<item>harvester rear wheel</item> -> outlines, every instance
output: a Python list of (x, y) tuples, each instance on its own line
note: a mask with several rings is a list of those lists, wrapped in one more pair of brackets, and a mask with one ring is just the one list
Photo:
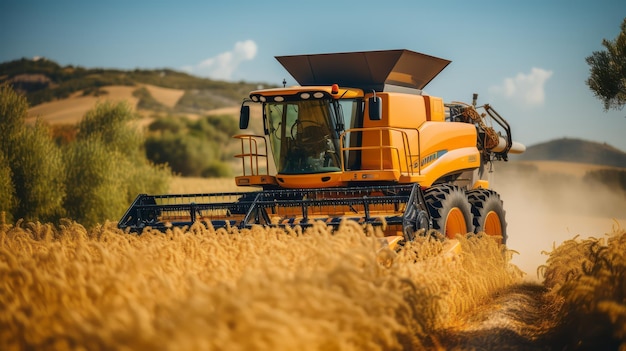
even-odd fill
[(425, 200), (433, 222), (433, 228), (443, 234), (448, 238), (455, 238), (456, 235), (464, 235), (473, 231), (471, 206), (464, 192), (456, 186), (445, 184), (430, 187), (425, 193)]
[(499, 194), (492, 190), (484, 189), (475, 189), (467, 192), (467, 196), (469, 201), (472, 206), (472, 212), (474, 219), (475, 233), (483, 232), (490, 236), (494, 236), (498, 242), (505, 244), (507, 239), (505, 213), (502, 200), (500, 198)]

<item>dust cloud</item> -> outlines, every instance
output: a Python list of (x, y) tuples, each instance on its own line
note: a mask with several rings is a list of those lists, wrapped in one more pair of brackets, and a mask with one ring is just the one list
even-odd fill
[(548, 256), (541, 251), (549, 252), (564, 241), (579, 235), (579, 238), (601, 237), (617, 228), (626, 228), (626, 193), (620, 189), (611, 189), (607, 185), (596, 182), (585, 182), (583, 178), (584, 172), (580, 172), (580, 165), (549, 162), (509, 162), (495, 164), (496, 173), (492, 181), (493, 189), (500, 193), (506, 212), (508, 238), (507, 247), (520, 253), (514, 256), (512, 262), (527, 273), (527, 280), (543, 280), (538, 274), (538, 267), (544, 264)]

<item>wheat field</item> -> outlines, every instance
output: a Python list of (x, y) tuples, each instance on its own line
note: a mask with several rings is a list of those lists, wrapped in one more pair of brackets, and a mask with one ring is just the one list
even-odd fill
[[(548, 257), (540, 272), (544, 282), (528, 287), (522, 272), (511, 259), (515, 252), (482, 235), (459, 236), (460, 254), (442, 254), (445, 245), (435, 237), (421, 238), (397, 251), (389, 250), (377, 229), (346, 221), (334, 233), (321, 222), (309, 229), (293, 228), (213, 229), (202, 224), (163, 233), (149, 230), (140, 235), (121, 232), (112, 221), (89, 230), (69, 219), (57, 225), (19, 221), (11, 225), (0, 219), (0, 350), (361, 350), (502, 349), (507, 342), (517, 349), (597, 349), (626, 349), (626, 231), (618, 226), (605, 237), (567, 240), (544, 254)], [(231, 180), (184, 179), (173, 183), (171, 192), (207, 192), (239, 190)]]
[(0, 237), (0, 344), (3, 350), (37, 349), (134, 350), (414, 350), (437, 342), (429, 337), (431, 331), (453, 325), (460, 315), (476, 307), (496, 291), (519, 281), (522, 273), (509, 263), (509, 253), (492, 239), (476, 236), (461, 238), (462, 254), (457, 256), (438, 256), (443, 244), (434, 238), (409, 244), (399, 254), (385, 247), (376, 231), (347, 221), (333, 234), (321, 223), (305, 231), (257, 228), (250, 230), (227, 229), (211, 230), (199, 224), (187, 230), (176, 229), (165, 234), (148, 231), (139, 236), (121, 232), (111, 222), (87, 232), (80, 224), (68, 221), (57, 227), (47, 224), (18, 222), (14, 225), (1, 224)]
[(545, 266), (540, 267), (545, 278), (544, 284), (555, 298), (562, 305), (557, 315), (558, 324), (553, 332), (554, 338), (563, 349), (626, 350), (626, 230), (616, 227), (614, 232), (598, 238), (594, 237), (582, 239), (576, 237), (566, 241), (548, 253), (549, 257)]

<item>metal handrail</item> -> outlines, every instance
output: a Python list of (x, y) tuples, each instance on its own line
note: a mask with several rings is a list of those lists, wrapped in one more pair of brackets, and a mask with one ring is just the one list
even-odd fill
[[(352, 128), (345, 131), (340, 135), (341, 153), (340, 152), (341, 162), (341, 167), (342, 171), (346, 171), (345, 163), (346, 161), (344, 155), (346, 151), (350, 151), (379, 150), (379, 170), (383, 171), (386, 169), (383, 167), (384, 161), (383, 154), (383, 150), (391, 150), (400, 166), (400, 172), (408, 175), (421, 174), (421, 164), (420, 160), (421, 156), (420, 134), (418, 129), (414, 128), (378, 127), (374, 128)], [(379, 134), (379, 145), (369, 146), (343, 146), (346, 135), (352, 133), (376, 132), (376, 130)], [(383, 139), (383, 131), (388, 131), (400, 133), (402, 140), (402, 150), (405, 157), (402, 161), (399, 148), (389, 144), (384, 146)], [(415, 132), (417, 137), (417, 155), (413, 155), (411, 151), (411, 147), (407, 131)], [(416, 157), (417, 162), (413, 162)], [(392, 138), (390, 134), (390, 141)], [(415, 169), (417, 166), (417, 172)]]
[[(259, 166), (259, 158), (265, 158), (265, 168), (266, 170), (265, 175), (269, 175), (269, 165), (267, 141), (263, 135), (242, 134), (233, 136), (233, 138), (241, 140), (241, 145), (242, 153), (234, 156), (234, 157), (242, 159), (243, 176), (247, 176), (246, 171), (246, 158), (249, 158), (250, 175), (253, 176), (260, 175)], [(259, 139), (263, 140), (264, 150), (264, 154), (259, 153)], [(247, 140), (248, 152), (246, 152), (246, 147), (245, 140)]]

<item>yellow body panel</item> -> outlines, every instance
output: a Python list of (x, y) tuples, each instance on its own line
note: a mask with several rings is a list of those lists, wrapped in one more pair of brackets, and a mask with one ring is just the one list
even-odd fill
[[(478, 168), (481, 161), (477, 143), (476, 126), (468, 123), (445, 121), (445, 116), (443, 100), (439, 97), (395, 92), (379, 92), (375, 94), (382, 99), (382, 118), (378, 120), (369, 119), (369, 104), (364, 103), (365, 109), (362, 116), (362, 127), (347, 129), (341, 136), (341, 145), (348, 134), (359, 135), (360, 145), (342, 146), (340, 154), (344, 163), (344, 157), (353, 153), (360, 154), (360, 166), (356, 169), (347, 169), (343, 162), (341, 171), (334, 171), (306, 174), (277, 174), (273, 177), (256, 178), (257, 174), (246, 175), (237, 179), (238, 185), (277, 185), (284, 188), (324, 188), (344, 186), (349, 183), (364, 182), (418, 183), (424, 187), (429, 187), (443, 177)], [(365, 102), (373, 93), (365, 94), (359, 89), (325, 86), (307, 86), (270, 89), (254, 91), (250, 94), (253, 100), (264, 101), (282, 101), (280, 97), (301, 97), (312, 98), (316, 92), (322, 92), (336, 99), (361, 99)]]
[(443, 122), (445, 119), (445, 112), (443, 100), (442, 98), (431, 96), (424, 96), (425, 104), (427, 115), (427, 121), (434, 121)]
[[(408, 183), (417, 182), (426, 187), (430, 186), (442, 176), (480, 167), (480, 156), (476, 144), (477, 136), (475, 126), (466, 123), (444, 122), (443, 113), (443, 103), (440, 98), (396, 93), (379, 93), (383, 100), (383, 117), (379, 122), (364, 118), (363, 144), (361, 169), (370, 171), (366, 177), (360, 172), (352, 172), (352, 180), (372, 181), (388, 180), (391, 173), (395, 182)], [(365, 116), (368, 112), (366, 107)]]
[(480, 166), (480, 157), (476, 147), (467, 147), (449, 151), (428, 167), (422, 170), (422, 180), (418, 182), (424, 187), (429, 187), (441, 178), (447, 175), (455, 174), (465, 170), (471, 170)]
[[(383, 102), (383, 118), (376, 122), (366, 117), (363, 121), (363, 128), (372, 130), (363, 132), (363, 137), (362, 168), (369, 170), (381, 169), (385, 170), (394, 169), (399, 171), (407, 153), (415, 156), (419, 155), (419, 145), (417, 128), (426, 121), (426, 110), (423, 96), (411, 94), (391, 93), (380, 93), (376, 95), (381, 97)], [(382, 145), (391, 147), (382, 150), (374, 147)], [(366, 104), (365, 117), (369, 112)], [(406, 151), (405, 142), (410, 149)], [(392, 130), (387, 127), (397, 128)]]
[(475, 127), (472, 124), (448, 122), (425, 122), (420, 128), (420, 146), (421, 150), (420, 165), (420, 174), (425, 178), (419, 183), (423, 186), (427, 187), (431, 185), (440, 178), (444, 176), (466, 170), (477, 168), (480, 166), (480, 153), (476, 146), (477, 135)]

